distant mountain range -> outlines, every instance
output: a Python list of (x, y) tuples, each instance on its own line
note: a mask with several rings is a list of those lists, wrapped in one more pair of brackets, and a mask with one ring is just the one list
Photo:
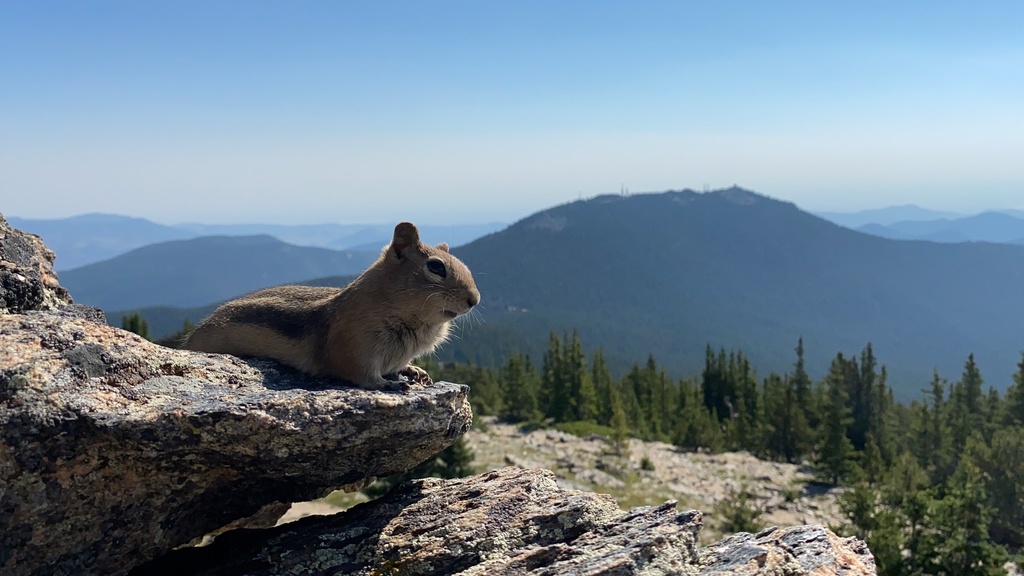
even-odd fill
[(954, 213), (929, 210), (913, 205), (904, 205), (851, 213), (821, 212), (816, 215), (846, 227), (884, 238), (925, 240), (935, 242), (952, 243), (977, 241), (1001, 243), (1024, 244), (1024, 211), (1010, 209), (986, 212), (968, 216)]
[[(193, 233), (197, 236), (218, 235), (236, 236), (241, 235), (268, 234), (291, 244), (339, 249), (380, 251), (392, 238), (397, 222), (381, 224), (321, 225), (299, 225), (289, 226), (260, 224), (222, 225), (184, 224), (175, 226)], [(506, 227), (505, 223), (486, 223), (480, 224), (443, 225), (417, 224), (421, 237), (430, 244), (446, 242), (451, 246), (458, 246)]]
[[(62, 219), (26, 219), (14, 217), (7, 218), (11, 225), (25, 231), (40, 235), (57, 256), (54, 268), (59, 271), (72, 269), (115, 257), (140, 247), (167, 241), (209, 236), (239, 236), (270, 235), (284, 242), (297, 245), (360, 251), (378, 251), (390, 240), (395, 224), (344, 224), (288, 225), (258, 224), (216, 225), (190, 223), (167, 226), (143, 219), (110, 214), (86, 214)], [(460, 225), (419, 225), (422, 237), (433, 244), (444, 242), (457, 246), (506, 227), (501, 223)]]
[(108, 214), (88, 214), (62, 219), (38, 220), (7, 217), (8, 222), (14, 227), (41, 236), (47, 245), (57, 256), (53, 267), (58, 271), (66, 270), (115, 257), (135, 248), (150, 244), (193, 237), (189, 232), (142, 219)]
[(869, 224), (887, 225), (903, 221), (921, 221), (959, 218), (965, 215), (959, 213), (927, 209), (913, 204), (907, 204), (853, 212), (815, 212), (816, 215), (845, 227), (856, 229)]
[(913, 239), (949, 243), (976, 241), (1003, 243), (1024, 244), (1024, 217), (1017, 217), (1005, 212), (986, 212), (977, 215), (952, 219), (945, 218), (936, 220), (916, 221), (901, 221), (886, 225), (878, 224), (869, 224), (859, 227), (860, 231), (882, 237), (894, 239)]
[(883, 239), (844, 228), (780, 202), (737, 188), (702, 194), (691, 191), (625, 196), (604, 196), (545, 210), (455, 251), (472, 269), (483, 296), (483, 323), (471, 323), (442, 355), (493, 364), (514, 347), (529, 352), (539, 362), (548, 332), (579, 329), (583, 342), (591, 348), (601, 346), (615, 365), (644, 360), (649, 352), (677, 375), (700, 373), (705, 344), (743, 350), (762, 372), (789, 370), (798, 338), (804, 337), (810, 368), (820, 377), (836, 352), (857, 353), (870, 341), (879, 359), (888, 366), (891, 384), (907, 398), (926, 386), (935, 367), (947, 378), (958, 379), (966, 356), (973, 351), (990, 384), (1005, 389), (1024, 346), (1024, 246), (977, 243), (951, 244)]
[[(951, 381), (959, 377), (965, 357), (974, 352), (988, 384), (1005, 389), (1024, 348), (1024, 246), (986, 243), (949, 244), (881, 238), (845, 228), (781, 202), (736, 187), (703, 194), (688, 190), (657, 194), (609, 195), (547, 209), (452, 251), (471, 267), (484, 298), (478, 314), (461, 322), (455, 339), (441, 350), (441, 359), (463, 359), (494, 366), (512, 350), (526, 351), (539, 364), (550, 332), (578, 330), (589, 351), (601, 346), (614, 369), (623, 370), (651, 354), (676, 376), (700, 373), (705, 345), (743, 350), (762, 374), (790, 369), (798, 337), (804, 338), (810, 372), (820, 378), (837, 351), (855, 355), (869, 342), (888, 369), (891, 383), (902, 398), (916, 397), (936, 369)], [(291, 245), (265, 236), (174, 241), (139, 249), (116, 259), (59, 274), (76, 301), (105, 307), (114, 325), (127, 310), (142, 309), (157, 337), (179, 330), (185, 317), (197, 322), (219, 302), (263, 286), (361, 272), (378, 251), (346, 253)]]
[(173, 241), (142, 247), (112, 259), (59, 273), (61, 284), (70, 291), (76, 302), (109, 310), (126, 310), (154, 306), (192, 307), (222, 301), (259, 288), (327, 276), (354, 275), (363, 271), (379, 254), (379, 250), (372, 252), (341, 251), (322, 248), (295, 246), (265, 235), (236, 237), (216, 236)]

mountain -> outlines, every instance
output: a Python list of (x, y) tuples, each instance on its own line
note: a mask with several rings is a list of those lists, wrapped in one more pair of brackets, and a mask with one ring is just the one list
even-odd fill
[(61, 284), (70, 291), (76, 302), (110, 310), (128, 310), (151, 306), (198, 306), (220, 301), (260, 288), (330, 275), (352, 275), (360, 273), (378, 256), (379, 252), (353, 252), (289, 245), (269, 235), (235, 237), (219, 236), (172, 241), (143, 247), (109, 260), (62, 272), (60, 276)]
[(93, 213), (60, 219), (25, 219), (14, 217), (7, 218), (11, 225), (42, 237), (45, 242), (57, 255), (54, 267), (58, 271), (71, 269), (114, 257), (144, 245), (172, 240), (188, 238), (194, 236), (186, 231), (158, 224), (144, 219), (110, 214)]
[(868, 234), (884, 238), (905, 240), (903, 239), (909, 239), (906, 234), (890, 226), (871, 223), (873, 224), (866, 224), (857, 228), (858, 231)]
[(350, 234), (365, 227), (361, 224), (331, 224), (291, 225), (267, 224), (258, 223), (252, 224), (217, 224), (183, 223), (174, 225), (178, 229), (187, 232), (191, 237), (210, 236), (239, 236), (270, 235), (286, 243), (303, 246), (316, 246), (330, 248), (350, 248), (347, 246), (334, 246), (333, 243), (336, 238)]
[[(210, 224), (188, 223), (165, 226), (145, 219), (109, 214), (94, 213), (60, 219), (25, 219), (13, 217), (8, 218), (11, 225), (31, 233), (39, 234), (58, 257), (55, 263), (56, 271), (69, 270), (116, 257), (143, 246), (174, 240), (210, 236), (242, 236), (269, 235), (289, 244), (355, 251), (378, 251), (391, 240), (395, 224), (323, 224), (301, 225), (251, 224)], [(457, 246), (506, 227), (503, 223), (450, 225), (419, 225), (421, 236), (432, 244), (447, 242), (452, 246)]]
[[(153, 306), (134, 309), (109, 311), (105, 313), (109, 325), (121, 327), (123, 318), (128, 315), (137, 312), (146, 319), (149, 329), (151, 338), (155, 340), (165, 338), (181, 330), (186, 321), (196, 324), (215, 310), (223, 301), (219, 301), (215, 303), (196, 307)], [(334, 276), (294, 282), (296, 284), (311, 286), (320, 286), (343, 287), (350, 283), (356, 276)], [(242, 295), (240, 293), (225, 299), (226, 300)]]
[(815, 212), (817, 216), (849, 228), (859, 228), (867, 224), (874, 224), (887, 225), (898, 222), (907, 221), (917, 221), (956, 218), (963, 215), (957, 213), (927, 209), (911, 204), (852, 212)]
[[(458, 225), (445, 226), (435, 225), (418, 225), (422, 240), (433, 245), (446, 241), (450, 246), (460, 246), (478, 238), (505, 228), (507, 224), (494, 222), (482, 224)], [(362, 249), (370, 247), (378, 251), (391, 240), (394, 230), (394, 225), (368, 225), (343, 236), (337, 238), (328, 244), (331, 248)]]
[(1004, 243), (1018, 243), (1024, 235), (1024, 219), (1005, 212), (986, 212), (972, 216), (952, 219), (943, 219), (920, 221), (903, 221), (889, 224), (883, 227), (876, 224), (870, 224), (857, 228), (861, 231), (885, 237), (927, 240), (947, 243), (977, 241)]
[(690, 191), (624, 196), (604, 196), (547, 209), (454, 251), (472, 269), (483, 296), (480, 322), (467, 321), (442, 356), (494, 364), (514, 347), (529, 353), (539, 364), (551, 329), (559, 333), (577, 328), (588, 349), (603, 348), (610, 362), (621, 369), (652, 354), (675, 375), (700, 374), (706, 345), (742, 350), (762, 374), (791, 368), (798, 338), (804, 337), (809, 370), (822, 377), (835, 353), (856, 354), (870, 341), (879, 360), (888, 366), (890, 381), (902, 398), (913, 397), (929, 383), (934, 367), (946, 378), (957, 380), (968, 353), (974, 353), (990, 385), (1005, 389), (1024, 345), (1024, 246), (977, 243), (955, 244), (888, 240), (853, 231), (799, 210), (796, 206), (736, 188), (702, 194)]

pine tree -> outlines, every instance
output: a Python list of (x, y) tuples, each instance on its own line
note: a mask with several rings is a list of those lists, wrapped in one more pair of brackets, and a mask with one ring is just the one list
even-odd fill
[(859, 453), (859, 464), (866, 481), (872, 484), (878, 483), (881, 479), (885, 466), (880, 449), (873, 436), (869, 435), (863, 451)]
[(870, 427), (873, 419), (873, 388), (877, 378), (876, 363), (870, 343), (862, 351), (859, 366), (855, 358), (849, 358), (848, 368), (844, 374), (844, 387), (851, 406), (851, 422), (848, 432), (852, 445), (856, 451), (863, 451), (866, 445)]
[(672, 432), (674, 430), (677, 413), (675, 409), (679, 401), (679, 394), (678, 387), (672, 382), (665, 369), (659, 369), (655, 379), (652, 394), (653, 398), (652, 413), (658, 424), (658, 433), (655, 439), (663, 441), (670, 441)]
[(742, 484), (737, 488), (730, 488), (727, 494), (714, 506), (714, 515), (719, 518), (719, 529), (725, 534), (730, 534), (738, 532), (757, 532), (764, 527), (761, 517), (765, 509), (765, 504), (760, 502), (747, 484)]
[(700, 386), (693, 385), (684, 387), (680, 394), (686, 397), (679, 402), (681, 409), (673, 436), (673, 443), (683, 449), (696, 451), (703, 449), (712, 452), (718, 452), (723, 449), (725, 440), (720, 421), (717, 416), (706, 408), (702, 396), (703, 392)]
[(803, 340), (801, 336), (796, 349), (797, 359), (794, 365), (794, 369), (790, 377), (795, 394), (797, 403), (804, 412), (804, 418), (810, 428), (815, 431), (818, 427), (820, 421), (812, 388), (812, 382), (805, 368), (804, 349)]
[(612, 440), (616, 454), (625, 455), (628, 449), (629, 427), (626, 412), (623, 405), (621, 395), (617, 393), (613, 395), (612, 404), (612, 416), (610, 425), (612, 429)]
[(797, 399), (799, 395), (799, 389), (789, 376), (781, 376), (772, 372), (763, 384), (764, 438), (763, 442), (768, 454), (775, 458), (780, 458), (792, 463), (800, 462), (809, 451), (813, 442), (813, 433), (806, 420), (804, 408)]
[(791, 396), (791, 391), (787, 382), (775, 373), (771, 373), (763, 382), (763, 394), (766, 417), (766, 428), (765, 447), (768, 455), (774, 458), (782, 458), (791, 463), (796, 451), (794, 444), (793, 429), (793, 414), (803, 414), (800, 408)]
[(865, 540), (875, 559), (878, 569), (879, 576), (902, 576), (906, 573), (903, 551), (906, 545), (906, 538), (908, 521), (905, 514), (902, 510), (886, 508), (881, 508), (874, 511), (873, 523), (875, 527)]
[(566, 383), (563, 378), (565, 372), (562, 367), (562, 361), (561, 342), (553, 331), (549, 336), (549, 347), (543, 358), (540, 397), (545, 416), (551, 418), (556, 422), (565, 422), (571, 420), (571, 410)]
[(795, 384), (787, 380), (783, 380), (786, 385), (785, 401), (786, 405), (785, 410), (789, 416), (789, 439), (786, 445), (785, 457), (788, 463), (800, 463), (806, 455), (810, 453), (813, 443), (814, 432), (808, 422), (806, 415), (807, 411), (797, 402), (798, 390)]
[(561, 364), (563, 372), (563, 379), (568, 390), (568, 396), (571, 415), (571, 420), (596, 422), (597, 412), (597, 393), (586, 364), (586, 360), (577, 331), (574, 329), (571, 341), (565, 343), (563, 347), (564, 354)]
[(993, 516), (990, 528), (990, 534), (995, 541), (1018, 549), (1024, 545), (1024, 428), (1017, 426), (998, 429), (993, 435), (990, 447), (974, 442), (965, 457), (970, 457), (972, 461), (982, 472), (993, 509)]
[(186, 319), (182, 323), (182, 328), (170, 335), (161, 339), (154, 341), (158, 344), (170, 348), (181, 348), (187, 338), (195, 328), (194, 324), (190, 320)]
[(847, 430), (851, 421), (848, 400), (844, 387), (844, 383), (849, 364), (840, 352), (833, 361), (825, 386), (827, 395), (822, 410), (821, 446), (818, 455), (818, 469), (824, 480), (837, 485), (851, 470), (851, 460), (853, 456), (853, 447), (847, 435)]
[[(982, 474), (969, 458), (964, 458), (941, 500), (936, 501), (929, 514), (929, 521), (934, 529), (925, 546), (925, 573), (946, 576), (995, 576), (1003, 574), (1002, 565), (1007, 557), (1006, 549), (996, 545), (989, 539), (988, 528), (993, 511), (989, 504)], [(978, 434), (978, 441), (983, 442)]]
[(1005, 401), (1005, 409), (1003, 417), (1004, 424), (1008, 426), (1024, 426), (1024, 352), (1022, 352), (1021, 359), (1018, 365), (1018, 369), (1013, 376), (1013, 384), (1007, 389)]
[(705, 404), (708, 409), (724, 418), (731, 418), (732, 410), (731, 399), (735, 397), (735, 392), (732, 388), (732, 384), (728, 377), (728, 363), (724, 349), (720, 349), (717, 357), (713, 352), (709, 343), (705, 352), (705, 365), (701, 375), (702, 383), (702, 392)]
[(730, 368), (729, 372), (736, 395), (733, 404), (734, 409), (731, 419), (732, 443), (734, 449), (750, 451), (755, 454), (761, 453), (764, 448), (763, 424), (764, 416), (761, 398), (756, 381), (756, 376), (747, 359), (741, 352), (736, 352), (730, 359)]
[(632, 433), (638, 437), (646, 439), (649, 435), (648, 423), (645, 418), (638, 391), (642, 394), (644, 386), (642, 372), (638, 364), (634, 364), (632, 368), (620, 382), (618, 389), (624, 411), (628, 422), (628, 426)]
[(904, 506), (914, 495), (928, 487), (929, 483), (928, 475), (911, 453), (906, 451), (901, 453), (895, 458), (892, 466), (883, 471), (882, 486), (883, 501), (889, 506), (898, 508)]
[(602, 350), (598, 349), (594, 354), (592, 360), (591, 379), (595, 388), (597, 412), (597, 423), (603, 425), (610, 425), (612, 417), (614, 386), (611, 374)]
[(905, 410), (905, 406), (896, 404), (892, 388), (889, 384), (888, 372), (886, 366), (882, 365), (879, 372), (879, 376), (873, 391), (873, 418), (868, 432), (876, 439), (884, 462), (889, 465), (894, 459), (896, 454), (906, 449), (906, 440), (909, 436), (909, 430), (910, 422), (900, 410)]
[(839, 508), (853, 526), (852, 533), (866, 542), (874, 557), (878, 574), (886, 576), (902, 576), (906, 573), (901, 552), (905, 545), (907, 519), (900, 509), (887, 507), (879, 503), (879, 489), (862, 478), (848, 487), (839, 497)]
[(649, 354), (645, 366), (639, 373), (639, 377), (635, 382), (635, 389), (642, 412), (642, 418), (646, 425), (646, 429), (642, 437), (646, 439), (661, 439), (663, 435), (662, 407), (658, 403), (664, 399), (665, 391), (660, 389), (667, 378), (658, 368), (654, 356)]
[(526, 369), (524, 357), (518, 353), (513, 353), (500, 371), (499, 379), (502, 393), (502, 407), (498, 415), (504, 420), (510, 422), (532, 421), (537, 418), (538, 409), (535, 384), (531, 376)]
[(942, 485), (952, 472), (952, 464), (955, 460), (952, 450), (952, 440), (947, 423), (949, 409), (945, 399), (946, 381), (939, 376), (938, 372), (934, 371), (930, 387), (927, 391), (927, 402), (918, 409), (919, 414), (914, 444), (912, 449), (918, 460), (927, 471), (934, 485)]
[(983, 382), (972, 353), (965, 362), (963, 374), (960, 379), (952, 386), (948, 403), (946, 416), (947, 426), (950, 430), (952, 458), (947, 467), (954, 469), (958, 466), (960, 455), (963, 451), (971, 434), (977, 431), (987, 432), (986, 413), (987, 405), (982, 389)]
[(148, 340), (149, 338), (149, 328), (148, 323), (144, 317), (137, 311), (122, 317), (122, 327), (123, 329), (134, 333)]

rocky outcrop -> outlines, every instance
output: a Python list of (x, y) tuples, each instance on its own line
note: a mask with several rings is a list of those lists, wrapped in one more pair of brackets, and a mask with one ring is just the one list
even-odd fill
[(310, 379), (269, 362), (173, 350), (154, 345), (126, 331), (56, 314), (0, 315), (0, 574), (118, 574), (270, 504), (314, 499), (342, 486), (358, 487), (372, 477), (404, 472), (452, 443), (471, 423), (466, 386), (444, 383), (392, 393), (333, 387), (331, 382)]
[(26, 233), (10, 227), (1, 213), (0, 215), (0, 313), (20, 313), (35, 310), (57, 310), (72, 303), (72, 299), (66, 290), (59, 285), (53, 266), (55, 255), (43, 242), (39, 236)]
[(742, 533), (731, 536), (701, 550), (699, 562), (701, 568), (698, 574), (744, 576), (767, 575), (852, 576), (876, 573), (873, 558), (865, 543), (855, 538), (840, 538), (824, 526), (814, 525), (810, 526), (797, 526), (784, 529), (773, 527), (756, 534)]
[[(785, 530), (735, 537), (701, 551), (695, 541), (702, 522), (700, 512), (676, 512), (673, 503), (621, 512), (610, 497), (559, 487), (550, 471), (509, 468), (461, 480), (410, 481), (383, 498), (334, 516), (314, 517), (269, 529), (287, 502), (317, 498), (336, 488), (356, 489), (374, 477), (403, 472), (451, 444), (471, 423), (466, 386), (446, 383), (413, 386), (400, 393), (343, 388), (330, 380), (312, 379), (271, 362), (167, 349), (102, 323), (99, 311), (73, 306), (51, 270), (52, 256), (37, 239), (8, 229), (0, 217), (0, 278), (4, 310), (0, 315), (0, 573), (7, 574), (489, 574), (823, 574), (832, 567), (871, 575), (870, 557), (861, 543), (839, 539), (824, 529)], [(249, 527), (223, 533), (210, 546), (191, 548), (187, 543), (228, 525)]]
[(696, 543), (703, 517), (696, 511), (676, 512), (674, 502), (622, 512), (609, 496), (559, 487), (551, 471), (510, 467), (478, 476), (457, 480), (424, 479), (407, 483), (381, 499), (333, 516), (308, 518), (269, 530), (246, 530), (225, 535), (209, 546), (177, 551), (137, 570), (137, 574), (216, 576), (272, 576), (297, 574), (506, 575), (533, 574), (578, 576), (664, 574), (721, 575), (874, 575), (872, 556), (860, 541), (838, 538), (821, 525), (766, 530), (757, 535), (739, 534), (701, 550)]
[(561, 489), (550, 471), (510, 468), (459, 480), (424, 479), (409, 482), (381, 499), (333, 516), (308, 518), (269, 530), (248, 531), (220, 538), (209, 547), (176, 552), (140, 570), (139, 574), (253, 575), (316, 574), (387, 574), (420, 575), (447, 574), (512, 575), (530, 572), (541, 574), (679, 574), (696, 560), (696, 537), (700, 527), (700, 512), (677, 513), (671, 503), (657, 508), (640, 508), (624, 514), (609, 496)]

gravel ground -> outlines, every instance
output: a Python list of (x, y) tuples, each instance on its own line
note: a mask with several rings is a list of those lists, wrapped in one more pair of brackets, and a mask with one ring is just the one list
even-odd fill
[[(581, 438), (555, 430), (537, 430), (524, 434), (512, 425), (498, 423), (491, 418), (482, 418), (484, 425), (467, 433), (466, 439), (475, 456), (474, 463), (480, 472), (508, 465), (549, 468), (565, 486), (611, 494), (623, 509), (644, 505), (656, 505), (672, 499), (677, 500), (679, 509), (698, 509), (705, 513), (706, 526), (702, 537), (716, 539), (720, 536), (713, 506), (745, 486), (764, 510), (762, 524), (784, 526), (811, 524), (839, 525), (843, 522), (835, 501), (839, 492), (813, 483), (811, 470), (803, 466), (761, 460), (745, 452), (714, 454), (681, 452), (668, 443), (630, 440), (626, 455), (616, 455), (610, 442), (599, 436)], [(653, 469), (645, 470), (643, 464), (645, 457)]]
[[(714, 511), (715, 504), (731, 496), (743, 486), (754, 495), (757, 503), (764, 511), (761, 521), (764, 527), (821, 524), (836, 527), (843, 522), (835, 501), (839, 491), (813, 484), (811, 470), (803, 466), (760, 460), (745, 452), (710, 454), (682, 452), (667, 443), (630, 440), (626, 455), (616, 454), (611, 443), (603, 437), (582, 438), (556, 430), (544, 429), (523, 433), (514, 425), (498, 423), (492, 418), (480, 418), (482, 426), (471, 429), (464, 437), (473, 452), (476, 472), (484, 472), (510, 465), (553, 470), (562, 486), (612, 495), (622, 509), (657, 505), (669, 500), (678, 500), (678, 509), (698, 509), (705, 513), (705, 528), (702, 532), (702, 541), (718, 540), (722, 535)], [(278, 523), (284, 523), (312, 514), (330, 514), (367, 499), (361, 493), (347, 494), (336, 493), (323, 500), (294, 504)], [(645, 457), (650, 464), (644, 469)]]

